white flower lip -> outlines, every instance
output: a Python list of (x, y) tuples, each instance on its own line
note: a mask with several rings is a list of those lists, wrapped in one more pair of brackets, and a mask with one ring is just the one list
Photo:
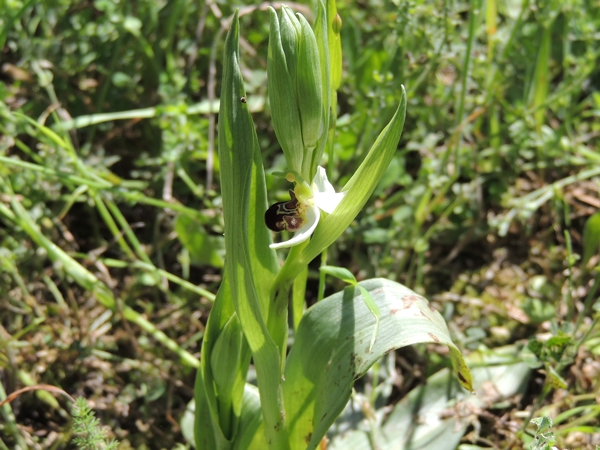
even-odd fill
[(344, 197), (345, 192), (336, 193), (334, 188), (328, 180), (325, 169), (319, 166), (311, 185), (313, 198), (305, 200), (307, 203), (307, 208), (305, 212), (305, 217), (306, 223), (299, 228), (291, 239), (278, 243), (271, 244), (270, 248), (274, 249), (287, 248), (300, 244), (309, 239), (317, 226), (321, 215), (320, 210), (330, 214), (334, 211)]

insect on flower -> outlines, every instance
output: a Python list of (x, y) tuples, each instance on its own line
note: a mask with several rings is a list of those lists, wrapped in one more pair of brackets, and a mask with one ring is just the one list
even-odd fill
[(300, 205), (293, 190), (289, 190), (291, 200), (287, 201), (278, 202), (269, 207), (269, 208), (265, 213), (265, 222), (268, 228), (276, 232), (280, 232), (284, 230), (295, 231), (300, 228), (304, 221), (300, 215), (299, 209)]
[(345, 194), (344, 192), (336, 193), (332, 185), (328, 181), (325, 169), (319, 166), (311, 185), (309, 185), (295, 175), (287, 180), (296, 182), (294, 190), (289, 190), (291, 200), (275, 203), (265, 212), (265, 222), (268, 228), (277, 232), (285, 230), (295, 232), (294, 236), (287, 241), (271, 244), (270, 247), (274, 249), (290, 247), (297, 245), (309, 239), (317, 226), (321, 215), (321, 210), (330, 215), (341, 201)]

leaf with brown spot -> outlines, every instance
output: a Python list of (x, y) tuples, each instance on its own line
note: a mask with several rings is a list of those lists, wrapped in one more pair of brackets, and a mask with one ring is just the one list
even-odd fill
[[(452, 343), (445, 321), (437, 311), (430, 309), (427, 300), (400, 284), (384, 279), (372, 279), (360, 283), (361, 287), (370, 293), (381, 312), (378, 336), (371, 347), (369, 340), (375, 323), (375, 319), (363, 300), (363, 295), (359, 289), (346, 289), (323, 300), (307, 310), (298, 327), (294, 345), (289, 353), (285, 370), (284, 398), (290, 442), (306, 442), (302, 439), (311, 432), (311, 441), (305, 448), (312, 450), (317, 448), (322, 438), (348, 401), (354, 381), (359, 378), (384, 354), (394, 349), (417, 343), (434, 343), (448, 346), (453, 363), (460, 375), (459, 381), (465, 388), (472, 390), (469, 371), (457, 347)], [(295, 392), (307, 392), (307, 397), (297, 396)]]

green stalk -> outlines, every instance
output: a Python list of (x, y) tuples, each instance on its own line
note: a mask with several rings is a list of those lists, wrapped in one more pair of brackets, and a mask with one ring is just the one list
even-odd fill
[(215, 294), (191, 283), (171, 273), (156, 267), (150, 263), (145, 263), (140, 261), (128, 262), (107, 258), (106, 259), (102, 259), (103, 263), (109, 267), (130, 268), (138, 268), (165, 278), (170, 281), (179, 285), (184, 288), (201, 296), (206, 298), (211, 301), (215, 301)]
[(58, 178), (66, 184), (84, 185), (90, 187), (109, 190), (116, 197), (121, 197), (129, 201), (145, 204), (165, 209), (170, 209), (202, 222), (208, 220), (207, 216), (198, 211), (176, 202), (169, 202), (159, 199), (149, 197), (139, 191), (125, 191), (119, 188), (127, 183), (134, 183), (123, 180), (118, 185), (105, 180), (90, 179), (69, 173), (60, 171), (35, 164), (4, 156), (0, 156), (0, 163), (38, 172), (50, 176)]
[(105, 203), (113, 217), (116, 219), (119, 225), (124, 232), (132, 246), (138, 258), (145, 262), (147, 264), (152, 264), (149, 256), (147, 255), (137, 237), (129, 225), (129, 224), (119, 209), (113, 201), (109, 199), (104, 199)]
[(130, 260), (135, 260), (136, 258), (134, 253), (125, 240), (122, 233), (119, 229), (101, 197), (98, 193), (91, 191), (90, 194), (100, 215), (115, 239), (121, 249)]

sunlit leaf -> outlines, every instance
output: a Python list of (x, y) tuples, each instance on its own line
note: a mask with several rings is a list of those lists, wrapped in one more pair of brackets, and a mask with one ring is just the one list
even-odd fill
[(445, 323), (441, 315), (428, 304), (427, 300), (400, 284), (384, 279), (372, 279), (359, 284), (371, 294), (381, 313), (380, 330), (371, 349), (370, 340), (376, 321), (363, 299), (363, 294), (352, 286), (319, 302), (306, 312), (299, 326), (294, 345), (289, 354), (285, 372), (284, 395), (292, 449), (314, 449), (335, 419), (340, 414), (349, 398), (354, 381), (365, 373), (377, 359), (391, 350), (416, 343), (437, 343), (447, 345), (458, 363), (459, 380), (467, 389), (472, 390), (471, 376), (458, 350), (451, 340)]
[(330, 266), (323, 266), (319, 269), (328, 274), (336, 277), (354, 286), (357, 286), (362, 295), (366, 305), (373, 315), (376, 321), (370, 343), (369, 349), (370, 351), (378, 333), (379, 326), (379, 322), (381, 315), (380, 311), (370, 292), (360, 285), (359, 285), (354, 276), (348, 269), (342, 267)]

